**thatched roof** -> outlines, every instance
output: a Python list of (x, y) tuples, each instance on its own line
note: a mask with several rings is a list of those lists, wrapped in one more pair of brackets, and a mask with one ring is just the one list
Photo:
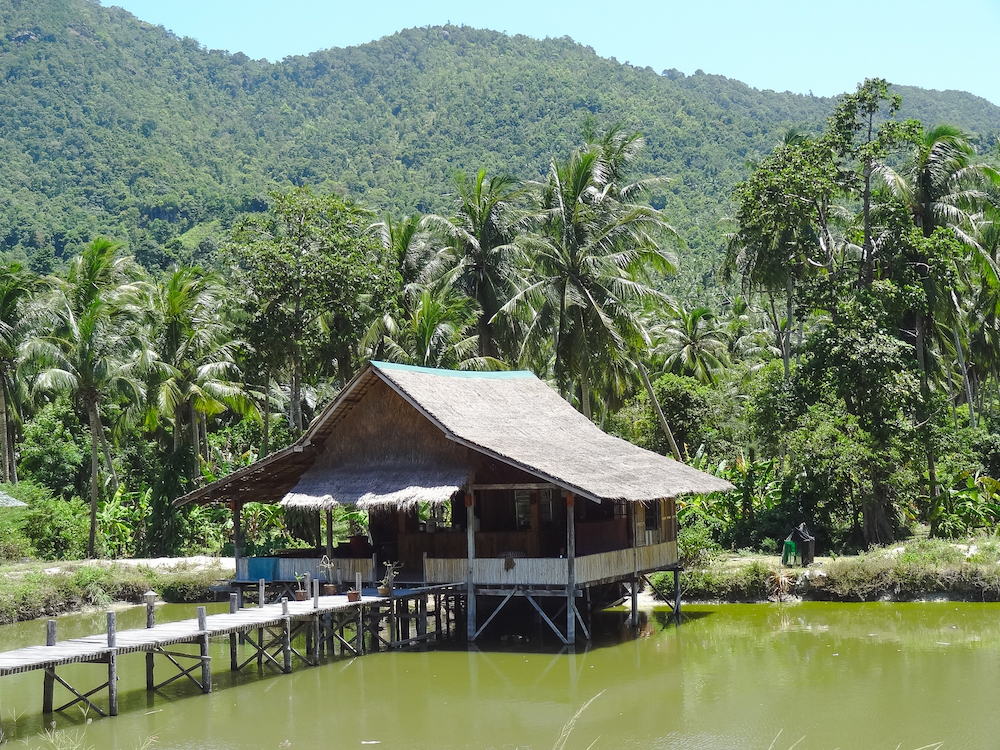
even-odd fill
[(188, 502), (278, 500), (295, 507), (323, 508), (339, 503), (406, 505), (418, 501), (442, 502), (471, 481), (487, 457), (597, 502), (619, 500), (642, 502), (679, 495), (732, 489), (730, 483), (604, 433), (531, 372), (459, 372), (373, 362), (366, 366), (317, 419), (297, 444), (175, 501), (179, 506)]

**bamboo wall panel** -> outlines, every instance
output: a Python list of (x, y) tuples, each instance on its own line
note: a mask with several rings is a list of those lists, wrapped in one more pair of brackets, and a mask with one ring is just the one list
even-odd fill
[[(575, 577), (578, 584), (617, 579), (629, 579), (635, 571), (646, 572), (675, 565), (678, 561), (676, 541), (633, 548), (629, 548), (580, 557), (576, 558)], [(557, 558), (512, 558), (509, 562), (501, 558), (475, 558), (474, 563), (474, 583), (480, 585), (513, 585), (566, 586), (568, 578), (566, 559)], [(468, 560), (427, 558), (424, 567), (426, 583), (449, 583), (467, 580)], [(510, 561), (514, 566), (507, 570)]]
[(474, 583), (485, 585), (544, 585), (566, 586), (568, 579), (567, 560), (558, 558), (526, 558), (505, 559), (495, 558), (478, 558), (474, 560)]
[(424, 579), (426, 583), (453, 583), (467, 580), (468, 563), (467, 559), (449, 558), (428, 558), (424, 559)]

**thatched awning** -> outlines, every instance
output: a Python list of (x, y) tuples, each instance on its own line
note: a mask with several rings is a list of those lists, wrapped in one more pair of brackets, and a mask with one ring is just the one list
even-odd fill
[(296, 486), (283, 497), (281, 504), (286, 507), (327, 510), (337, 505), (354, 505), (363, 509), (374, 509), (380, 507), (408, 507), (420, 502), (444, 504), (469, 481), (471, 471), (466, 467), (454, 467), (409, 463), (374, 463), (369, 465), (329, 470), (324, 469), (307, 471)]
[(340, 504), (408, 506), (420, 501), (443, 502), (474, 480), (475, 472), (489, 459), (597, 502), (618, 500), (645, 502), (690, 493), (732, 490), (728, 482), (605, 433), (530, 372), (458, 372), (372, 362), (345, 388), (296, 444), (174, 501), (178, 506), (191, 502), (279, 501), (290, 507), (327, 508)]

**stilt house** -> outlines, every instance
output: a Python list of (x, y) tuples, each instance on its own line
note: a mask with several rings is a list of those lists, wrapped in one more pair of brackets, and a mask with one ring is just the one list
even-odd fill
[[(264, 569), (275, 580), (290, 580), (306, 571), (320, 576), (319, 561), (324, 552), (333, 559), (344, 579), (375, 580), (377, 562), (399, 561), (408, 580), (465, 586), (470, 638), (486, 625), (476, 622), (476, 598), (524, 596), (547, 618), (535, 601), (541, 597), (559, 597), (567, 606), (565, 641), (574, 639), (580, 601), (599, 602), (619, 598), (623, 582), (634, 582), (641, 573), (678, 567), (676, 496), (732, 489), (727, 482), (604, 433), (530, 372), (459, 372), (371, 362), (349, 383), (295, 444), (177, 500), (175, 504), (228, 502), (234, 512), (238, 580), (256, 580)], [(249, 501), (274, 503), (315, 512), (317, 529), (326, 514), (327, 543), (307, 556), (260, 560), (242, 556), (241, 507)], [(330, 539), (330, 511), (339, 504), (369, 510), (371, 540), (334, 548)]]

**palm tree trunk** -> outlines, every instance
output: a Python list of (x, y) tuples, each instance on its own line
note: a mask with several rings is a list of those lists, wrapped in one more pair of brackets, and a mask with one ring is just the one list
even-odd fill
[(92, 426), (96, 424), (97, 433), (106, 464), (112, 479), (112, 492), (117, 492), (119, 485), (119, 480), (114, 465), (109, 443), (106, 437), (96, 404), (95, 402), (91, 407), (92, 415), (91, 413)]
[(581, 391), (581, 405), (583, 414), (588, 420), (592, 420), (591, 407), (591, 392), (588, 375), (585, 371), (584, 373), (581, 373), (580, 381)]
[(636, 355), (634, 360), (648, 395), (668, 440), (668, 442), (676, 460), (682, 462), (681, 455), (671, 430), (662, 410), (644, 366)]
[(9, 424), (5, 384), (0, 380), (0, 449), (3, 453), (2, 460), (2, 477), (3, 481), (9, 483), (11, 480), (11, 469), (9, 442)]
[(293, 432), (296, 438), (302, 434), (303, 430), (303, 421), (301, 403), (302, 362), (299, 352), (295, 351), (292, 356), (292, 363), (291, 402), (290, 406)]
[(957, 326), (953, 328), (953, 336), (956, 347), (960, 369), (963, 379), (969, 411), (970, 425), (973, 429), (976, 427), (975, 405), (973, 399), (969, 377)]
[(96, 518), (99, 486), (98, 475), (99, 466), (98, 453), (98, 440), (99, 418), (95, 406), (91, 404), (88, 408), (91, 436), (91, 495), (89, 532), (87, 554), (88, 558), (94, 558), (96, 545)]
[(192, 471), (191, 475), (192, 479), (197, 479), (199, 466), (200, 448), (200, 439), (199, 441), (200, 432), (198, 424), (198, 413), (192, 406), (191, 411), (191, 428), (192, 450)]
[(269, 454), (269, 436), (271, 408), (270, 397), (270, 377), (268, 372), (265, 377), (264, 390), (264, 405), (263, 428), (263, 434), (260, 452), (260, 457), (262, 458)]
[(945, 370), (949, 396), (949, 402), (951, 406), (953, 417), (955, 432), (957, 433), (959, 429), (959, 425), (957, 413), (956, 397), (954, 389), (954, 385), (952, 375), (952, 366), (949, 362)]
[(785, 374), (787, 378), (790, 373), (790, 361), (791, 339), (793, 308), (793, 281), (790, 273), (786, 280), (786, 309), (785, 332), (783, 344), (783, 355)]

